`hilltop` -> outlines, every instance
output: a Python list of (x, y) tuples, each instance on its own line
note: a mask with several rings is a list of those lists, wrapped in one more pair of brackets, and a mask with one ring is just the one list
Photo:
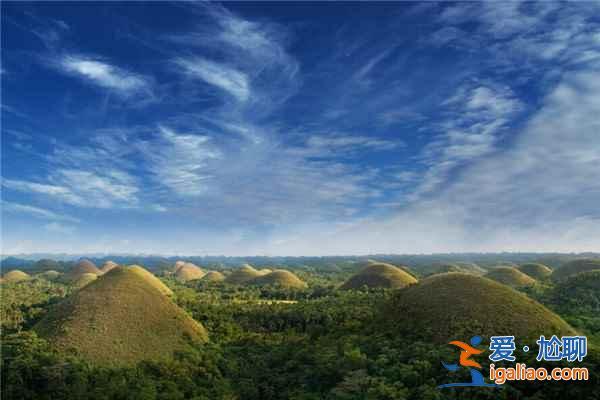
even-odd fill
[(416, 278), (402, 269), (386, 263), (371, 262), (368, 266), (347, 280), (340, 288), (344, 290), (353, 289), (359, 289), (365, 286), (372, 288), (378, 287), (383, 288), (394, 288), (392, 289), (402, 288), (417, 282)]
[(108, 272), (114, 268), (118, 266), (118, 264), (114, 262), (109, 260), (110, 261), (106, 261), (100, 269), (101, 273), (104, 274)]
[(221, 282), (225, 280), (225, 276), (220, 272), (216, 271), (209, 271), (200, 279), (204, 282)]
[(54, 270), (50, 270), (42, 272), (34, 276), (37, 277), (42, 278), (47, 280), (52, 281), (56, 280), (61, 277), (62, 273), (59, 272)]
[(267, 274), (257, 277), (250, 281), (250, 284), (261, 286), (277, 286), (287, 288), (293, 288), (302, 289), (307, 287), (307, 284), (290, 271), (284, 270), (276, 270)]
[(203, 270), (194, 264), (190, 263), (185, 263), (178, 266), (175, 271), (174, 275), (176, 279), (182, 282), (186, 282), (194, 280), (200, 279), (206, 274)]
[(238, 269), (234, 270), (231, 274), (226, 277), (225, 282), (231, 284), (243, 284), (248, 282), (262, 275), (261, 273), (248, 264), (244, 264), (243, 266)]
[(389, 324), (395, 332), (401, 332), (412, 335), (418, 335), (441, 342), (446, 342), (453, 339), (463, 340), (474, 335), (513, 335), (519, 338), (533, 338), (543, 334), (548, 335), (575, 334), (574, 330), (557, 315), (540, 304), (521, 293), (507, 286), (483, 277), (461, 273), (449, 273), (432, 276), (396, 293), (385, 308), (382, 317), (384, 324)]
[(564, 279), (570, 276), (583, 272), (595, 270), (600, 270), (600, 259), (577, 259), (579, 260), (574, 260), (565, 264), (553, 272), (552, 277), (553, 279), (558, 280)]
[(82, 259), (66, 274), (63, 277), (64, 280), (69, 281), (74, 281), (82, 275), (86, 273), (91, 273), (97, 275), (101, 275), (102, 273), (96, 266), (94, 263), (86, 259)]
[(31, 278), (30, 275), (20, 270), (13, 270), (6, 273), (2, 276), (3, 282), (13, 283), (28, 280)]
[(549, 277), (552, 273), (552, 269), (547, 266), (543, 264), (537, 263), (528, 263), (519, 265), (518, 270), (528, 275), (534, 279), (539, 280), (543, 280)]
[(138, 265), (132, 265), (127, 267), (128, 270), (136, 274), (144, 279), (150, 285), (158, 290), (163, 294), (168, 296), (173, 295), (172, 290), (163, 283), (160, 279), (150, 272), (142, 267)]
[(89, 361), (100, 364), (122, 365), (135, 363), (142, 360), (162, 360), (170, 358), (175, 352), (187, 349), (192, 345), (207, 341), (207, 333), (203, 327), (146, 280), (143, 276), (130, 268), (117, 267), (84, 288), (76, 292), (52, 308), (44, 318), (34, 326), (34, 330), (42, 337), (48, 340), (56, 350), (67, 353), (74, 351)]
[(78, 275), (77, 275), (75, 279), (71, 281), (71, 285), (75, 288), (81, 289), (97, 279), (98, 275), (91, 273), (86, 273)]
[(530, 276), (520, 271), (516, 267), (502, 266), (491, 269), (485, 276), (485, 277), (506, 285), (513, 287), (521, 287), (530, 286), (534, 285), (536, 281)]

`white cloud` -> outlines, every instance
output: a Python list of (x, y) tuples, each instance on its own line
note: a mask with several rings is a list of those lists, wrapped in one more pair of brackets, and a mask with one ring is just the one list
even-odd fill
[[(167, 187), (179, 196), (197, 196), (205, 191), (212, 174), (207, 165), (210, 160), (220, 158), (220, 153), (210, 142), (210, 137), (191, 134), (180, 134), (167, 127), (161, 127), (157, 140), (140, 144), (145, 157), (149, 163), (149, 169), (158, 183)], [(156, 152), (156, 148), (161, 148), (160, 152)]]
[(20, 180), (5, 179), (2, 184), (7, 188), (18, 191), (39, 194), (54, 198), (61, 202), (81, 207), (92, 208), (127, 208), (136, 206), (138, 202), (137, 194), (138, 190), (132, 177), (120, 171), (109, 168), (102, 174), (89, 171), (73, 169), (58, 169), (52, 173), (48, 180), (54, 184), (44, 184)]
[(54, 222), (44, 225), (44, 229), (49, 232), (54, 233), (66, 234), (69, 235), (74, 233), (76, 229), (75, 227), (58, 223), (57, 222)]
[(180, 66), (186, 74), (196, 77), (225, 91), (240, 101), (245, 102), (250, 96), (250, 89), (248, 79), (246, 74), (224, 64), (197, 57), (189, 59), (182, 58), (175, 60), (176, 64)]
[(79, 220), (75, 218), (65, 215), (59, 214), (49, 210), (33, 206), (10, 202), (6, 201), (2, 201), (2, 212), (23, 213), (28, 214), (37, 218), (65, 221), (75, 223), (79, 222)]
[(411, 204), (395, 214), (356, 223), (342, 228), (332, 234), (321, 234), (317, 228), (295, 233), (285, 245), (270, 248), (266, 253), (277, 254), (338, 254), (351, 252), (356, 254), (456, 252), (467, 251), (597, 251), (600, 246), (600, 143), (600, 121), (596, 116), (600, 110), (600, 71), (595, 69), (571, 72), (547, 95), (539, 111), (531, 117), (510, 148), (476, 160), (461, 172), (455, 181), (434, 196)]
[(36, 193), (54, 197), (64, 202), (77, 205), (84, 204), (84, 200), (78, 195), (72, 192), (69, 188), (62, 186), (38, 183), (20, 180), (4, 179), (2, 183), (6, 188), (18, 191)]
[(424, 195), (432, 192), (445, 182), (449, 173), (456, 168), (492, 153), (496, 148), (496, 144), (507, 124), (517, 112), (523, 108), (521, 103), (508, 88), (495, 85), (472, 82), (459, 88), (456, 94), (443, 104), (447, 107), (446, 116), (438, 126), (443, 133), (427, 144), (424, 149), (421, 159), (428, 168), (425, 173), (420, 184), (410, 197), (414, 200), (420, 198)]
[(149, 79), (140, 75), (122, 69), (103, 61), (89, 57), (74, 55), (68, 55), (60, 59), (58, 63), (59, 67), (65, 72), (77, 76), (106, 89), (112, 90), (120, 94), (127, 96), (142, 93), (146, 95), (151, 95), (151, 85)]

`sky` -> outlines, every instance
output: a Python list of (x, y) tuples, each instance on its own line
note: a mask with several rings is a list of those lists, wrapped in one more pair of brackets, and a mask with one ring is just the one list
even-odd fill
[(348, 255), (354, 254), (525, 251), (600, 251), (600, 2), (512, 2), (296, 3), (254, 2), (198, 3), (191, 2), (1, 3), (2, 207), (2, 254), (37, 252), (80, 253), (90, 252), (207, 255)]

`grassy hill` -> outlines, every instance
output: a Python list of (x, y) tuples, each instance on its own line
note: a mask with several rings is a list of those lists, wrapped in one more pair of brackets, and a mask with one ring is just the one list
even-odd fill
[(72, 286), (76, 288), (80, 289), (86, 286), (97, 279), (98, 275), (91, 273), (85, 273), (83, 274), (77, 275), (77, 276), (71, 283)]
[(484, 269), (472, 263), (460, 263), (449, 263), (435, 264), (429, 267), (424, 269), (425, 275), (432, 275), (436, 274), (452, 272), (456, 272), (471, 273), (477, 275), (482, 275), (486, 273)]
[(551, 297), (551, 301), (563, 310), (567, 312), (571, 312), (575, 309), (585, 313), (590, 316), (600, 317), (600, 269), (578, 273), (567, 278), (556, 285), (552, 291)]
[(557, 280), (561, 280), (573, 275), (583, 272), (595, 270), (600, 270), (600, 259), (578, 259), (567, 263), (555, 270), (552, 275), (552, 279)]
[(18, 282), (28, 280), (31, 278), (30, 275), (22, 271), (18, 270), (13, 270), (4, 274), (2, 278), (3, 278), (3, 282), (10, 283)]
[(231, 274), (226, 277), (225, 282), (231, 284), (236, 284), (238, 285), (247, 283), (252, 280), (262, 275), (261, 273), (248, 264), (245, 264), (241, 267), (231, 272)]
[(101, 275), (102, 273), (96, 266), (94, 263), (86, 259), (82, 259), (66, 274), (63, 276), (64, 280), (69, 281), (74, 281), (82, 275), (86, 273), (92, 273), (97, 275)]
[(378, 287), (383, 288), (402, 288), (417, 282), (417, 279), (405, 271), (393, 265), (384, 263), (372, 262), (362, 270), (347, 280), (340, 288), (344, 290), (353, 289), (359, 289), (365, 286), (372, 288)]
[(248, 283), (259, 286), (275, 286), (287, 288), (293, 288), (302, 289), (307, 287), (307, 284), (303, 281), (299, 279), (296, 275), (289, 271), (285, 270), (277, 270), (255, 278)]
[(142, 267), (138, 265), (127, 266), (127, 270), (134, 272), (148, 282), (152, 286), (158, 290), (163, 294), (169, 296), (173, 294), (172, 290), (163, 283), (160, 279), (150, 272)]
[(507, 286), (483, 277), (461, 273), (448, 273), (429, 277), (403, 290), (396, 292), (384, 310), (382, 318), (396, 332), (419, 336), (441, 342), (447, 342), (454, 339), (464, 340), (474, 335), (482, 335), (486, 337), (493, 335), (514, 335), (518, 338), (535, 338), (542, 334), (549, 335), (573, 334), (575, 330), (558, 316), (537, 302)]
[(524, 273), (513, 267), (507, 267), (502, 266), (491, 269), (485, 276), (485, 277), (506, 285), (513, 287), (521, 287), (530, 286), (534, 285), (536, 281), (530, 276)]
[(132, 364), (142, 360), (162, 360), (170, 358), (176, 351), (188, 349), (192, 345), (207, 341), (207, 334), (204, 328), (145, 279), (141, 274), (130, 268), (117, 267), (55, 306), (34, 326), (34, 330), (42, 337), (47, 339), (55, 349), (61, 352), (75, 352), (93, 363), (117, 365)]
[(190, 263), (185, 263), (179, 266), (176, 270), (174, 275), (176, 279), (182, 282), (186, 282), (194, 280), (200, 279), (206, 274), (203, 270), (194, 264)]
[(208, 271), (201, 279), (202, 281), (207, 282), (221, 282), (225, 280), (225, 276), (220, 272), (216, 271)]
[(537, 263), (527, 263), (519, 266), (518, 269), (522, 272), (537, 280), (543, 280), (548, 278), (552, 273), (552, 269), (547, 266), (543, 264)]
[(114, 268), (118, 266), (118, 264), (114, 262), (109, 260), (110, 261), (106, 261), (100, 269), (100, 270), (102, 274), (106, 273)]
[(37, 277), (42, 278), (47, 280), (52, 281), (59, 279), (61, 277), (62, 273), (59, 272), (54, 270), (50, 270), (42, 272), (34, 276)]

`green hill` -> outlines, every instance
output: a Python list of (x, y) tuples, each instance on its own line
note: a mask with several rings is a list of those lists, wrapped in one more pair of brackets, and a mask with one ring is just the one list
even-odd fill
[(36, 277), (42, 278), (47, 280), (52, 281), (59, 279), (61, 277), (62, 273), (59, 272), (54, 270), (49, 270), (43, 272), (36, 275)]
[(114, 262), (109, 260), (110, 261), (106, 261), (100, 269), (101, 273), (103, 274), (108, 272), (119, 265)]
[(101, 275), (102, 273), (95, 265), (94, 263), (85, 259), (81, 259), (63, 278), (67, 281), (73, 281), (79, 278), (80, 275), (87, 273), (92, 273), (97, 275)]
[(176, 270), (174, 275), (176, 279), (182, 282), (186, 282), (194, 280), (200, 279), (206, 274), (203, 270), (194, 264), (190, 263), (185, 263), (179, 266)]
[(559, 307), (568, 313), (575, 309), (590, 316), (596, 316), (600, 315), (600, 269), (578, 273), (569, 277), (557, 284), (552, 291), (551, 296), (551, 301)]
[(519, 270), (524, 273), (537, 280), (543, 280), (549, 277), (552, 273), (552, 269), (547, 266), (543, 264), (537, 263), (527, 263), (518, 267)]
[(307, 287), (307, 284), (303, 281), (299, 279), (296, 275), (289, 271), (285, 270), (277, 270), (255, 278), (248, 283), (259, 286), (275, 286), (287, 288), (293, 288), (302, 289)]
[(134, 364), (142, 360), (162, 360), (171, 358), (175, 352), (188, 349), (191, 345), (206, 342), (207, 334), (202, 325), (195, 321), (183, 310), (151, 284), (140, 274), (130, 268), (117, 267), (53, 307), (33, 328), (39, 335), (48, 340), (53, 347), (60, 352), (69, 353), (74, 352), (93, 363), (116, 365)]
[(520, 287), (531, 286), (535, 284), (536, 280), (513, 267), (507, 267), (502, 266), (491, 269), (485, 276), (485, 277), (506, 285), (513, 287)]
[(10, 283), (20, 282), (23, 281), (31, 279), (30, 275), (20, 270), (13, 270), (8, 272), (3, 275), (3, 282)]
[(472, 263), (460, 262), (455, 263), (449, 263), (435, 264), (423, 270), (428, 275), (452, 272), (458, 272), (469, 273), (477, 275), (482, 275), (486, 273), (484, 269)]
[(209, 271), (200, 279), (204, 282), (221, 282), (225, 280), (225, 276), (221, 273), (217, 271)]
[(172, 290), (163, 283), (160, 279), (150, 272), (142, 267), (138, 265), (132, 265), (127, 267), (127, 269), (137, 274), (145, 280), (152, 286), (158, 290), (163, 294), (168, 296), (173, 295)]
[(600, 259), (578, 259), (567, 263), (555, 270), (552, 275), (552, 279), (557, 280), (561, 280), (573, 275), (583, 272), (600, 269)]
[(34, 263), (34, 266), (35, 270), (39, 271), (54, 270), (61, 270), (62, 268), (60, 263), (54, 260), (50, 259), (40, 259)]
[(255, 278), (261, 276), (260, 272), (255, 269), (251, 266), (245, 263), (242, 267), (231, 272), (231, 274), (226, 277), (225, 282), (229, 284), (236, 284), (238, 285), (247, 283)]
[(71, 280), (71, 285), (76, 288), (80, 289), (86, 286), (97, 279), (98, 275), (91, 273), (86, 273), (78, 275), (77, 276), (72, 282)]
[(452, 340), (465, 340), (476, 334), (486, 337), (494, 335), (513, 335), (518, 338), (535, 338), (542, 334), (549, 335), (574, 334), (574, 330), (557, 315), (525, 295), (509, 287), (486, 278), (464, 273), (448, 273), (429, 277), (401, 291), (397, 291), (384, 309), (381, 319), (397, 333), (419, 336), (441, 342)]
[(381, 288), (394, 288), (392, 289), (402, 288), (417, 282), (417, 279), (405, 271), (391, 264), (372, 262), (359, 272), (347, 280), (340, 288), (344, 290), (353, 289), (359, 289), (365, 286), (372, 288), (380, 287)]

